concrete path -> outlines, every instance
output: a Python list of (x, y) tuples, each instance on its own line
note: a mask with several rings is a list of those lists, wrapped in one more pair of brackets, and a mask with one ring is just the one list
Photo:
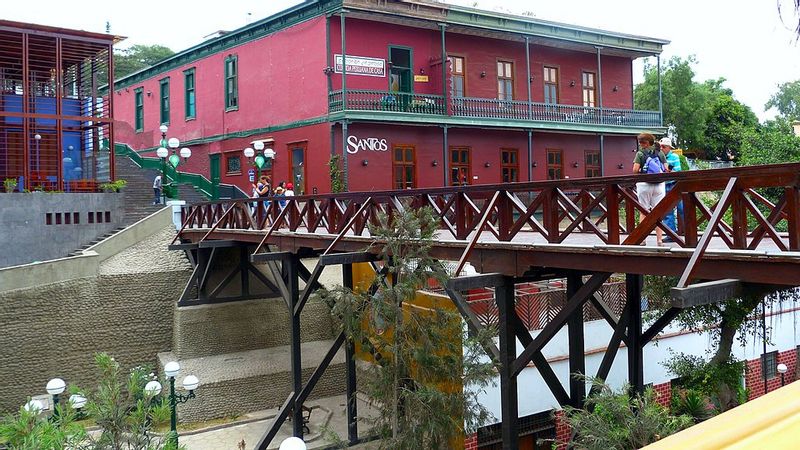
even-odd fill
[[(235, 423), (210, 429), (180, 433), (179, 442), (189, 450), (253, 450), (259, 440), (272, 424), (277, 413), (277, 409), (248, 414)], [(305, 402), (305, 406), (312, 408), (309, 426), (310, 433), (303, 437), (309, 449), (328, 447), (334, 443), (330, 436), (331, 431), (344, 439), (347, 435), (347, 425), (345, 403), (346, 397), (342, 395)], [(282, 441), (292, 435), (292, 423), (287, 421), (282, 427), (268, 449), (278, 449)], [(358, 406), (359, 416), (371, 415), (373, 410), (363, 401), (359, 399)], [(359, 436), (367, 435), (367, 426), (360, 419), (359, 424)], [(240, 445), (244, 440), (244, 448)]]

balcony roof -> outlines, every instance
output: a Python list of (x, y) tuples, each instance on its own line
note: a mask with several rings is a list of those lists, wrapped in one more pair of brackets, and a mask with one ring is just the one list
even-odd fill
[(150, 67), (116, 80), (114, 90), (136, 84), (163, 73), (192, 63), (200, 59), (263, 37), (308, 20), (328, 14), (338, 14), (345, 9), (349, 17), (388, 22), (425, 29), (438, 29), (440, 24), (446, 25), (449, 32), (522, 42), (528, 36), (531, 43), (581, 51), (594, 51), (599, 46), (602, 54), (637, 58), (661, 53), (668, 40), (626, 34), (514, 15), (446, 4), (429, 0), (308, 0), (268, 17), (181, 51)]

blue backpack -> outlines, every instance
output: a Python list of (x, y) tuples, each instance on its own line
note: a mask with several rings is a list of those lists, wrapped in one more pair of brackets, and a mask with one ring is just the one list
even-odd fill
[(640, 172), (649, 174), (656, 173), (664, 173), (665, 171), (663, 164), (658, 154), (656, 153), (648, 153), (645, 161)]

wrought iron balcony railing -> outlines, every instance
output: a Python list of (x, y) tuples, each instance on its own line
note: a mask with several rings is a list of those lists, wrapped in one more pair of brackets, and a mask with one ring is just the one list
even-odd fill
[(346, 105), (342, 90), (329, 92), (329, 112), (354, 111), (397, 112), (442, 115), (457, 117), (540, 121), (560, 123), (642, 127), (660, 127), (661, 123), (659, 112), (616, 108), (603, 108), (521, 101), (515, 101), (486, 98), (458, 97), (450, 99), (447, 105), (443, 96), (435, 95), (366, 90), (347, 90)]

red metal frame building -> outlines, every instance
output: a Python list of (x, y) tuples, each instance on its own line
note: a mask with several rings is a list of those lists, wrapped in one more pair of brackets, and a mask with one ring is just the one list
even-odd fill
[(118, 36), (0, 20), (0, 178), (17, 180), (17, 190), (31, 190), (96, 191), (99, 182), (114, 180), (114, 157), (109, 143), (114, 142), (113, 121), (113, 97), (101, 95), (101, 90), (113, 79), (112, 46), (122, 39)]
[(339, 161), (348, 190), (430, 187), (457, 184), (478, 184), (622, 174), (628, 172), (636, 144), (633, 136), (644, 130), (662, 132), (660, 111), (633, 111), (632, 59), (660, 54), (666, 41), (430, 2), (359, 0), (317, 0), (304, 3), (181, 52), (148, 69), (116, 81), (115, 87), (115, 115), (119, 121), (117, 140), (145, 153), (154, 151), (161, 137), (157, 127), (168, 123), (170, 137), (179, 137), (194, 153), (181, 170), (207, 175), (212, 182), (236, 184), (249, 193), (248, 162), (242, 151), (260, 139), (277, 154), (267, 170), (275, 181), (293, 181), (298, 194), (330, 191), (329, 161), (332, 155), (346, 156)]

